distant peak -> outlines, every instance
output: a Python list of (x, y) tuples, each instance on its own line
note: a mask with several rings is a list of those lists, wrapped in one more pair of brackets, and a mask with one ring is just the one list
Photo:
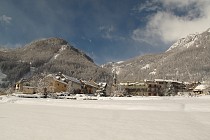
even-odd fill
[(198, 40), (199, 33), (193, 33), (195, 34), (190, 34), (188, 35), (184, 38), (179, 39), (179, 40), (172, 45), (166, 52), (168, 52), (175, 49), (182, 48), (188, 48), (194, 45), (195, 41)]
[(204, 32), (210, 32), (210, 28), (209, 28)]
[(52, 37), (50, 38), (45, 38), (33, 41), (28, 45), (30, 45), (40, 43), (45, 43), (55, 45), (65, 45), (69, 43), (65, 40), (60, 38)]

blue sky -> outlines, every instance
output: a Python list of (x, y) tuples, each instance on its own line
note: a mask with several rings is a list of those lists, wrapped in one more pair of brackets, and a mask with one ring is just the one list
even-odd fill
[(0, 0), (0, 46), (13, 47), (23, 46), (26, 44), (38, 39), (52, 37), (58, 37), (67, 40), (69, 43), (83, 51), (93, 58), (97, 64), (102, 64), (111, 61), (117, 61), (124, 60), (148, 53), (153, 53), (165, 51), (168, 48), (178, 39), (184, 37), (190, 33), (201, 32), (210, 27), (210, 3), (206, 0), (124, 0)]

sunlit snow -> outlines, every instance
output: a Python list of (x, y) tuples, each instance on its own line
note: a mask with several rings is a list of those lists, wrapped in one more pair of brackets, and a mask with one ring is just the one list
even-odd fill
[(145, 66), (140, 69), (144, 70), (145, 69), (149, 69), (150, 67), (149, 63), (148, 65), (147, 63)]
[(59, 140), (57, 139), (67, 140), (145, 140), (209, 140), (210, 136), (210, 96), (199, 97), (100, 97), (99, 100), (73, 100), (39, 99), (28, 99), (13, 97), (0, 97), (0, 140), (26, 140), (30, 139), (37, 140)]

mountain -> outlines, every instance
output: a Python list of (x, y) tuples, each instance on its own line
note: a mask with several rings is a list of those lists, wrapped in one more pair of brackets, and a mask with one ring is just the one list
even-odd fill
[(118, 81), (137, 81), (147, 79), (159, 79), (157, 78), (166, 79), (176, 79), (184, 81), (195, 81), (210, 80), (210, 53), (209, 55), (210, 49), (210, 28), (204, 32), (199, 34), (198, 33), (189, 35), (187, 37), (180, 39), (175, 43), (165, 52), (158, 54), (153, 54), (141, 56), (123, 62), (117, 63), (111, 63), (101, 66), (110, 69), (110, 72), (113, 71), (117, 74)]
[(50, 73), (54, 73), (61, 72), (65, 74), (79, 79), (81, 78), (87, 80), (91, 78), (97, 81), (109, 81), (111, 78), (111, 74), (104, 69), (96, 65), (91, 58), (84, 53), (79, 50), (75, 48), (66, 41), (62, 39), (58, 38), (50, 38), (46, 39), (43, 39), (32, 42), (22, 47), (14, 49), (6, 50), (0, 50), (0, 67), (2, 72), (8, 76), (4, 80), (11, 83), (17, 81), (23, 77), (32, 77), (35, 75), (39, 75), (45, 73), (45, 74)]

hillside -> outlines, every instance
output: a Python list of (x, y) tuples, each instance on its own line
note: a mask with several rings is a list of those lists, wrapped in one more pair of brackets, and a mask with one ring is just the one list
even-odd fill
[(137, 81), (145, 79), (153, 79), (158, 78), (165, 79), (176, 79), (186, 81), (195, 81), (210, 80), (210, 53), (209, 55), (210, 49), (210, 28), (208, 30), (200, 34), (193, 34), (189, 35), (185, 38), (180, 39), (175, 43), (165, 52), (158, 54), (153, 54), (149, 55), (141, 56), (125, 61), (126, 62), (108, 64), (103, 66), (110, 69), (110, 71), (115, 71), (118, 75), (118, 81)]
[(92, 78), (97, 81), (102, 81), (106, 80), (108, 81), (111, 77), (110, 73), (95, 64), (91, 58), (84, 53), (70, 45), (67, 41), (59, 38), (49, 38), (35, 41), (28, 44), (23, 47), (18, 48), (4, 51), (0, 51), (0, 64), (2, 72), (8, 76), (5, 80), (12, 82), (16, 81), (23, 77), (31, 77), (35, 75), (39, 75), (45, 73), (54, 73), (61, 72), (65, 74), (73, 77), (80, 78), (88, 80)]

